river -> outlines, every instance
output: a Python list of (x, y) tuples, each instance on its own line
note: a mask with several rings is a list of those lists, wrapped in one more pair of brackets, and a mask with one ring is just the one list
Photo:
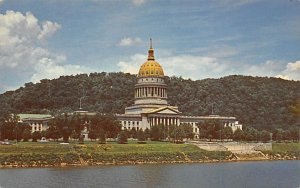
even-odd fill
[(77, 168), (40, 168), (0, 169), (0, 188), (16, 188), (21, 187), (36, 188), (51, 187), (55, 188), (60, 187), (67, 188), (72, 187), (98, 187), (102, 188), (107, 187), (141, 188), (146, 187), (177, 188), (184, 188), (188, 187), (197, 188), (251, 188), (255, 187), (262, 188), (300, 188), (300, 161), (274, 161), (270, 162), (262, 161), (257, 162), (212, 163), (176, 164), (129, 165), (119, 166), (75, 167)]

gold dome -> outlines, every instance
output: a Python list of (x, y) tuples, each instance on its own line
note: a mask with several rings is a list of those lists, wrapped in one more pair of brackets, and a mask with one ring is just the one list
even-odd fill
[(155, 61), (154, 56), (154, 51), (152, 47), (152, 41), (150, 38), (150, 48), (148, 52), (148, 60), (144, 63), (141, 66), (138, 75), (140, 77), (163, 77), (164, 75), (163, 69), (159, 63)]
[(164, 75), (163, 69), (162, 68), (160, 64), (153, 60), (149, 60), (147, 61), (143, 64), (141, 65), (138, 76), (141, 77), (150, 77), (154, 76), (159, 77), (163, 77)]

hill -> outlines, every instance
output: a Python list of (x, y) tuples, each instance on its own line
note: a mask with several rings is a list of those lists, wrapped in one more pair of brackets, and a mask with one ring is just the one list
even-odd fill
[[(220, 79), (206, 79), (193, 81), (189, 79), (184, 79), (180, 77), (166, 77), (165, 79), (168, 86), (168, 100), (171, 105), (178, 105), (180, 111), (187, 115), (207, 115), (211, 114), (213, 104), (215, 114), (237, 117), (240, 122), (247, 126), (251, 126), (262, 129), (286, 128), (292, 125), (300, 125), (300, 118), (292, 110), (299, 108), (300, 102), (300, 81), (289, 81), (277, 78), (256, 77), (244, 76), (228, 76)], [(58, 114), (73, 111), (79, 108), (79, 101), (80, 97), (82, 101), (82, 106), (85, 110), (109, 113), (124, 113), (124, 108), (134, 102), (134, 85), (136, 82), (136, 75), (121, 73), (103, 73), (82, 74), (74, 76), (61, 76), (60, 78), (51, 80), (45, 79), (36, 84), (31, 83), (27, 83), (22, 87), (14, 91), (9, 91), (0, 95), (0, 116), (9, 113), (47, 113)]]

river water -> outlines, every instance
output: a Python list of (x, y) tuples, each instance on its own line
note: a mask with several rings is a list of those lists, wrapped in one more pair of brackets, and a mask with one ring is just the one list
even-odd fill
[(260, 188), (300, 188), (300, 161), (277, 161), (267, 162), (260, 162), (246, 162), (224, 163), (208, 163), (186, 164), (163, 164), (141, 165), (115, 166), (107, 166), (68, 168), (37, 168), (15, 169), (0, 169), (0, 188), (16, 188), (21, 187), (36, 188), (51, 187), (55, 188), (60, 187), (67, 188), (72, 187), (108, 187), (141, 188), (146, 187), (177, 188), (184, 188), (188, 187), (197, 188), (251, 188), (255, 187)]

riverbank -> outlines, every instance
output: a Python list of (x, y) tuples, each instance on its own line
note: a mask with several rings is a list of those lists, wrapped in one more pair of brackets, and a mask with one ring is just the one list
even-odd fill
[(0, 146), (0, 168), (12, 168), (35, 167), (53, 167), (76, 166), (112, 165), (137, 164), (170, 163), (194, 163), (221, 162), (245, 161), (258, 160), (300, 160), (300, 151), (296, 150), (297, 151), (264, 151), (265, 159), (254, 156), (245, 156), (237, 158), (233, 153), (226, 151), (208, 151), (202, 150), (193, 145), (187, 144), (157, 143), (151, 143), (146, 144), (104, 144), (88, 143), (83, 145), (75, 144), (63, 145), (56, 143), (24, 143), (13, 145), (4, 145)]

